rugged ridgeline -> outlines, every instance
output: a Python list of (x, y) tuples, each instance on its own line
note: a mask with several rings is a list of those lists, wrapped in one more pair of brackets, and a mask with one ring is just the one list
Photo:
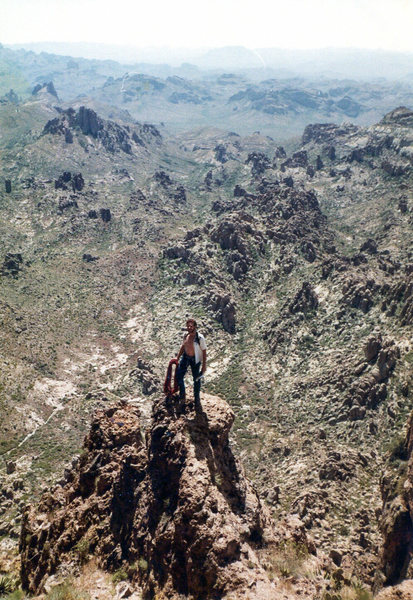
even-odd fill
[[(49, 577), (71, 563), (72, 573), (76, 554), (83, 548), (83, 561), (94, 555), (100, 567), (114, 571), (122, 567), (130, 574), (129, 596), (135, 586), (142, 589), (144, 598), (232, 598), (255, 599), (296, 598), (293, 584), (288, 592), (281, 584), (270, 558), (277, 552), (276, 548), (289, 540), (310, 558), (309, 550), (315, 553), (314, 545), (307, 540), (303, 526), (276, 531), (267, 511), (243, 472), (229, 445), (228, 435), (235, 415), (226, 402), (215, 396), (203, 395), (201, 410), (195, 415), (176, 400), (162, 400), (154, 404), (151, 426), (144, 439), (137, 410), (124, 404), (100, 411), (95, 415), (81, 455), (65, 474), (64, 480), (43, 495), (38, 506), (26, 507), (23, 519), (21, 537), (21, 576), (24, 589), (34, 594), (43, 590)], [(299, 592), (314, 595), (320, 587), (315, 580), (297, 583)]]
[[(308, 122), (342, 122), (345, 118), (364, 124), (374, 122), (394, 107), (410, 102), (412, 87), (408, 67), (397, 61), (391, 70), (394, 81), (383, 79), (372, 81), (369, 71), (369, 81), (333, 78), (328, 75), (322, 77), (306, 73), (298, 77), (286, 70), (285, 58), (278, 57), (283, 70), (261, 69), (262, 64), (254, 53), (253, 60), (258, 68), (255, 72), (247, 70), (243, 73), (218, 60), (221, 67), (213, 72), (187, 64), (175, 69), (167, 65), (130, 64), (122, 65), (114, 61), (89, 60), (54, 55), (50, 53), (36, 54), (22, 50), (17, 52), (0, 47), (0, 59), (4, 69), (0, 89), (0, 102), (18, 104), (20, 98), (49, 94), (66, 102), (76, 103), (80, 97), (82, 103), (108, 116), (116, 113), (119, 117), (166, 124), (172, 131), (185, 131), (199, 127), (214, 127), (246, 133), (258, 130), (277, 139), (286, 139), (299, 134)], [(313, 61), (305, 59), (306, 66), (312, 62), (320, 68), (319, 58)], [(41, 82), (48, 81), (52, 75), (54, 81), (42, 86)], [(379, 65), (383, 59), (380, 54), (374, 64)], [(380, 73), (390, 70), (388, 62)], [(237, 65), (241, 50), (237, 48)]]

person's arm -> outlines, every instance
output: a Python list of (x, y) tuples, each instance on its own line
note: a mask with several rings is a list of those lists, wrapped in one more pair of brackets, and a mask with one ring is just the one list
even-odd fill
[(204, 374), (206, 370), (206, 366), (207, 354), (206, 349), (202, 351), (203, 358), (202, 363), (202, 369), (201, 374)]

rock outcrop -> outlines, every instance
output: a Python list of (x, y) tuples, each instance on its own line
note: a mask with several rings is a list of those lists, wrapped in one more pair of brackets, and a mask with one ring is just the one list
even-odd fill
[(48, 94), (58, 100), (58, 96), (56, 90), (54, 86), (53, 81), (49, 81), (49, 82), (41, 84), (40, 83), (36, 85), (32, 91), (32, 96), (35, 96), (40, 94), (38, 93)]
[(393, 586), (380, 594), (379, 598), (399, 598), (403, 600), (411, 597), (409, 590), (413, 589), (413, 412), (409, 419), (406, 437), (399, 440), (392, 449), (389, 460), (389, 469), (382, 478), (381, 487), (383, 502), (383, 508), (380, 526), (383, 537), (383, 544), (381, 554), (381, 568), (376, 578), (376, 587)]
[(66, 143), (73, 143), (74, 134), (80, 132), (84, 135), (99, 141), (108, 152), (113, 153), (122, 151), (127, 154), (132, 154), (140, 147), (146, 147), (161, 140), (161, 135), (155, 126), (148, 124), (120, 125), (113, 121), (103, 119), (93, 110), (82, 105), (77, 112), (72, 108), (65, 110), (60, 110), (60, 116), (48, 121), (44, 127), (42, 135), (63, 135)]
[(413, 111), (405, 107), (399, 107), (384, 116), (381, 123), (385, 125), (398, 125), (404, 127), (413, 127)]
[(252, 164), (252, 174), (255, 176), (259, 176), (263, 174), (265, 170), (271, 167), (271, 162), (269, 158), (265, 154), (261, 152), (251, 152), (248, 156), (246, 164)]
[(67, 190), (71, 188), (73, 192), (80, 191), (84, 188), (85, 183), (83, 177), (81, 173), (73, 174), (70, 172), (64, 172), (54, 183), (55, 189)]
[(270, 521), (256, 493), (247, 480), (229, 445), (228, 434), (234, 419), (234, 413), (222, 399), (204, 394), (202, 398), (202, 410), (187, 416), (188, 408), (167, 399), (154, 404), (151, 428), (144, 439), (140, 429), (138, 410), (130, 405), (122, 404), (97, 412), (85, 441), (83, 453), (71, 469), (66, 471), (64, 481), (43, 495), (38, 507), (27, 507), (24, 514), (20, 541), (22, 562), (21, 575), (24, 588), (32, 593), (40, 592), (51, 574), (81, 548), (95, 555), (99, 566), (111, 570), (134, 563), (139, 565), (132, 578), (134, 583), (141, 586), (145, 598), (164, 597), (172, 600), (187, 596), (191, 598), (276, 598), (276, 588), (260, 565), (256, 552), (271, 536)]

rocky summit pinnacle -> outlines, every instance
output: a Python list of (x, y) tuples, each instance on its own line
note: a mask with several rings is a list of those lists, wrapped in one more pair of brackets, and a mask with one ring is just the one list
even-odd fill
[(274, 542), (274, 531), (270, 518), (230, 448), (228, 436), (235, 415), (227, 403), (218, 397), (205, 394), (202, 401), (202, 410), (192, 415), (175, 401), (161, 400), (154, 405), (151, 427), (144, 441), (140, 428), (138, 410), (124, 403), (97, 412), (85, 441), (82, 455), (66, 473), (64, 481), (44, 494), (38, 507), (26, 507), (20, 541), (22, 561), (21, 575), (24, 588), (31, 593), (40, 593), (49, 577), (68, 561), (81, 546), (97, 558), (99, 566), (113, 571), (131, 563), (140, 565), (132, 578), (149, 599), (160, 593), (168, 599), (181, 598), (180, 594), (194, 598), (254, 598), (276, 598), (276, 582), (271, 582), (257, 554)]

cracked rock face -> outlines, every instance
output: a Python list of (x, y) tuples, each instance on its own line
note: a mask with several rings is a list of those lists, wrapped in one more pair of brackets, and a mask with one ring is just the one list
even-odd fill
[(122, 405), (99, 411), (94, 418), (79, 461), (66, 474), (64, 485), (45, 493), (38, 507), (26, 507), (21, 532), (22, 579), (24, 589), (36, 594), (43, 589), (48, 577), (83, 544), (96, 556), (99, 566), (112, 570), (137, 561), (141, 566), (135, 581), (142, 586), (146, 599), (162, 592), (168, 598), (178, 598), (182, 594), (195, 598), (219, 598), (231, 592), (233, 598), (244, 597), (242, 590), (248, 589), (250, 598), (271, 598), (275, 589), (260, 564), (256, 552), (271, 536), (269, 519), (256, 493), (245, 477), (241, 466), (229, 447), (228, 435), (235, 416), (230, 407), (218, 397), (204, 394), (201, 411), (188, 417), (175, 401), (160, 401), (154, 405), (152, 425), (144, 441), (139, 428), (139, 418), (136, 408)]
[(391, 460), (397, 459), (399, 467), (396, 472), (387, 471), (382, 479), (381, 488), (383, 503), (383, 508), (380, 526), (383, 537), (380, 570), (376, 578), (376, 589), (382, 585), (390, 586), (387, 590), (380, 593), (379, 597), (383, 599), (399, 598), (403, 600), (411, 597), (411, 591), (413, 587), (413, 562), (412, 558), (413, 538), (413, 412), (409, 419), (406, 436), (392, 453)]

